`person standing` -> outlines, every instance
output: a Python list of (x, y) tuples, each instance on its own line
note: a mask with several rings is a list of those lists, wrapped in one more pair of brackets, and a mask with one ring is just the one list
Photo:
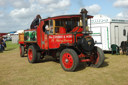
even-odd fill
[(5, 50), (6, 46), (6, 41), (2, 36), (2, 42), (3, 50)]
[(2, 43), (2, 37), (0, 35), (0, 52), (4, 51), (3, 50), (3, 49), (2, 46), (3, 48)]

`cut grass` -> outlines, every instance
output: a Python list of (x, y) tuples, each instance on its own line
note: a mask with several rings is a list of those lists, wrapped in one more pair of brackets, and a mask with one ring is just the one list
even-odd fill
[(6, 43), (7, 45), (7, 49), (6, 47), (5, 51), (8, 51), (16, 49), (19, 45), (18, 43), (12, 43), (12, 41), (7, 41)]
[[(32, 64), (29, 63), (26, 57), (21, 58), (19, 55), (19, 49), (17, 44), (14, 45), (14, 43), (12, 46), (11, 42), (8, 42), (9, 47), (5, 50), (7, 50), (9, 51), (5, 51), (2, 53), (0, 53), (0, 85), (128, 85), (128, 56), (122, 55), (114, 55), (108, 54), (104, 55), (106, 56), (105, 62), (102, 66), (101, 68), (84, 67), (83, 65), (79, 66), (78, 70), (75, 72), (67, 72), (62, 69), (59, 63), (52, 61), (53, 59), (50, 57), (46, 57), (46, 60), (48, 60), (48, 61), (44, 61), (40, 63)], [(8, 50), (9, 49), (13, 49), (12, 50)]]

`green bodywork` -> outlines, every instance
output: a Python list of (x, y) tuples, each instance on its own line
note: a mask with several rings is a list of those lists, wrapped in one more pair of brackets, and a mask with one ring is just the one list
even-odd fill
[(37, 39), (36, 35), (37, 35), (36, 31), (25, 31), (24, 33), (24, 37), (25, 41), (36, 41)]

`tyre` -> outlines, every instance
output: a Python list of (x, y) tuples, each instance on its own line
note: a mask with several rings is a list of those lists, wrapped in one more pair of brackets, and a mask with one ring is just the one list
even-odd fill
[(39, 62), (39, 54), (37, 52), (36, 46), (34, 45), (30, 45), (28, 49), (28, 60), (30, 63), (34, 63)]
[(25, 53), (24, 46), (21, 45), (20, 48), (20, 56), (23, 57), (24, 57), (24, 51)]
[(96, 68), (100, 67), (103, 63), (105, 58), (104, 53), (102, 49), (98, 47), (97, 46), (95, 50), (96, 50), (94, 57), (93, 55), (93, 63), (91, 63), (91, 66)]
[(39, 62), (42, 57), (41, 54), (41, 52), (37, 52), (37, 62)]
[(75, 70), (77, 67), (79, 63), (79, 59), (77, 53), (72, 49), (65, 49), (61, 52), (60, 57), (60, 63), (62, 67), (65, 71), (75, 71)]

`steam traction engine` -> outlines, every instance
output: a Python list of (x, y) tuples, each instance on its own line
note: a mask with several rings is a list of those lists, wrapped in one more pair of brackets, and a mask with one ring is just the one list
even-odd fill
[[(53, 57), (60, 60), (60, 63), (62, 67), (65, 71), (74, 71), (77, 67), (80, 62), (87, 62), (88, 65), (95, 67), (99, 67), (103, 64), (104, 60), (104, 54), (102, 50), (98, 47), (94, 46), (95, 44), (93, 38), (89, 35), (93, 32), (89, 31), (87, 24), (88, 19), (94, 18), (92, 17), (94, 16), (87, 15), (87, 13), (86, 9), (82, 9), (81, 12), (81, 14), (77, 15), (67, 15), (61, 16), (51, 17), (44, 19), (40, 20), (40, 22), (39, 26), (35, 29), (25, 30), (24, 33), (19, 35), (20, 41), (19, 39), (20, 49), (20, 56), (23, 57), (26, 52), (27, 54), (29, 63), (33, 63), (40, 62), (38, 61), (46, 55), (54, 56)], [(46, 30), (45, 28), (47, 24), (48, 26), (51, 30)], [(45, 32), (48, 31), (49, 33)]]

